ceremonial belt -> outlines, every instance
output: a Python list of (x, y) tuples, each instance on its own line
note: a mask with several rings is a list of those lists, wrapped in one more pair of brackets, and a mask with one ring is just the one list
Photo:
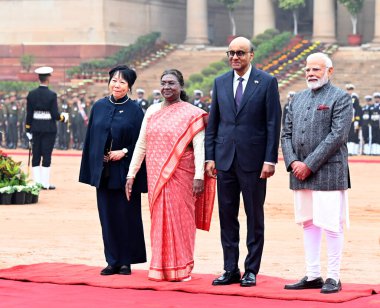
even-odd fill
[(34, 111), (33, 115), (33, 119), (40, 120), (50, 120), (52, 119), (51, 115), (49, 111)]

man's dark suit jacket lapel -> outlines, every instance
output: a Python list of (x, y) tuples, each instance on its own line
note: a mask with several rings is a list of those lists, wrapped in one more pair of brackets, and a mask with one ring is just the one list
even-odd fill
[(233, 102), (232, 104), (228, 104), (228, 105), (233, 113), (236, 114), (237, 110), (236, 109), (235, 99), (234, 98), (235, 94), (233, 90), (233, 84), (234, 72), (233, 69), (224, 81), (224, 87), (227, 99), (225, 100), (228, 102)]
[(242, 100), (239, 107), (237, 111), (237, 114), (241, 111), (245, 104), (250, 101), (254, 93), (257, 89), (260, 83), (259, 77), (255, 68), (253, 66), (245, 89), (243, 95)]

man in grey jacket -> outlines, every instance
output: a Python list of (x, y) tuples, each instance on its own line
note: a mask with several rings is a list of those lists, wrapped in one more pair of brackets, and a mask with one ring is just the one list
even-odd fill
[[(329, 79), (333, 73), (333, 67), (331, 59), (324, 53), (315, 53), (308, 56), (305, 71), (306, 81), (309, 88), (296, 94), (288, 112), (282, 132), (281, 139), (285, 165), (290, 174), (290, 187), (294, 192), (295, 221), (303, 226), (306, 267), (306, 276), (297, 283), (286, 285), (285, 289), (297, 290), (302, 289), (321, 289), (321, 293), (335, 293), (341, 291), (340, 272), (340, 266), (344, 240), (343, 231), (343, 224), (344, 220), (348, 221), (348, 205), (347, 190), (350, 186), (348, 163), (347, 141), (353, 113), (350, 94), (332, 85)], [(326, 282), (321, 277), (320, 253), (322, 230), (326, 233), (328, 262)]]

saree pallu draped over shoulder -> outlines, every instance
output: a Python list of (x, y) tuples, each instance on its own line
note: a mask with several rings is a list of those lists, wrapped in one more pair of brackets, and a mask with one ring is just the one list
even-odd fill
[(192, 189), (195, 171), (194, 158), (194, 151), (189, 145), (196, 134), (205, 128), (205, 121), (207, 113), (185, 102), (179, 102), (164, 108), (156, 112), (148, 119), (146, 133), (146, 156), (148, 179), (148, 194), (151, 218), (151, 234), (152, 256), (148, 278), (154, 280), (179, 281), (189, 276), (195, 263), (193, 258), (196, 227), (205, 230), (209, 230), (215, 194), (215, 180), (205, 177), (205, 189), (203, 194), (199, 196), (194, 196)]

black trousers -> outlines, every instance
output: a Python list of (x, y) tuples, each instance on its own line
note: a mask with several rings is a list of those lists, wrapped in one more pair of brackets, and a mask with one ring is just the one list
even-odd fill
[(240, 203), (240, 193), (242, 193), (245, 211), (247, 219), (247, 236), (246, 243), (248, 251), (245, 261), (245, 271), (249, 271), (255, 274), (259, 272), (264, 243), (264, 209), (263, 209), (266, 193), (266, 180), (259, 178), (261, 172), (246, 172), (241, 169), (235, 155), (233, 163), (229, 171), (222, 171), (218, 170), (217, 175), (218, 179), (217, 181), (220, 225), (221, 229), (221, 239), (224, 257), (224, 270), (231, 271), (238, 268), (239, 254), (239, 229), (240, 227), (238, 218)]
[(141, 193), (132, 194), (131, 201), (127, 201), (124, 189), (109, 189), (103, 186), (97, 189), (97, 201), (100, 221), (101, 223), (105, 257), (108, 265), (117, 266), (146, 262), (146, 254), (144, 237), (141, 210)]
[(41, 160), (42, 157), (42, 167), (50, 167), (51, 163), (51, 157), (55, 141), (56, 136), (56, 132), (33, 132), (32, 149), (33, 156), (32, 159), (32, 167), (40, 166)]
[(8, 118), (7, 137), (7, 146), (13, 148), (17, 148), (18, 138), (18, 137), (17, 118), (14, 116)]

